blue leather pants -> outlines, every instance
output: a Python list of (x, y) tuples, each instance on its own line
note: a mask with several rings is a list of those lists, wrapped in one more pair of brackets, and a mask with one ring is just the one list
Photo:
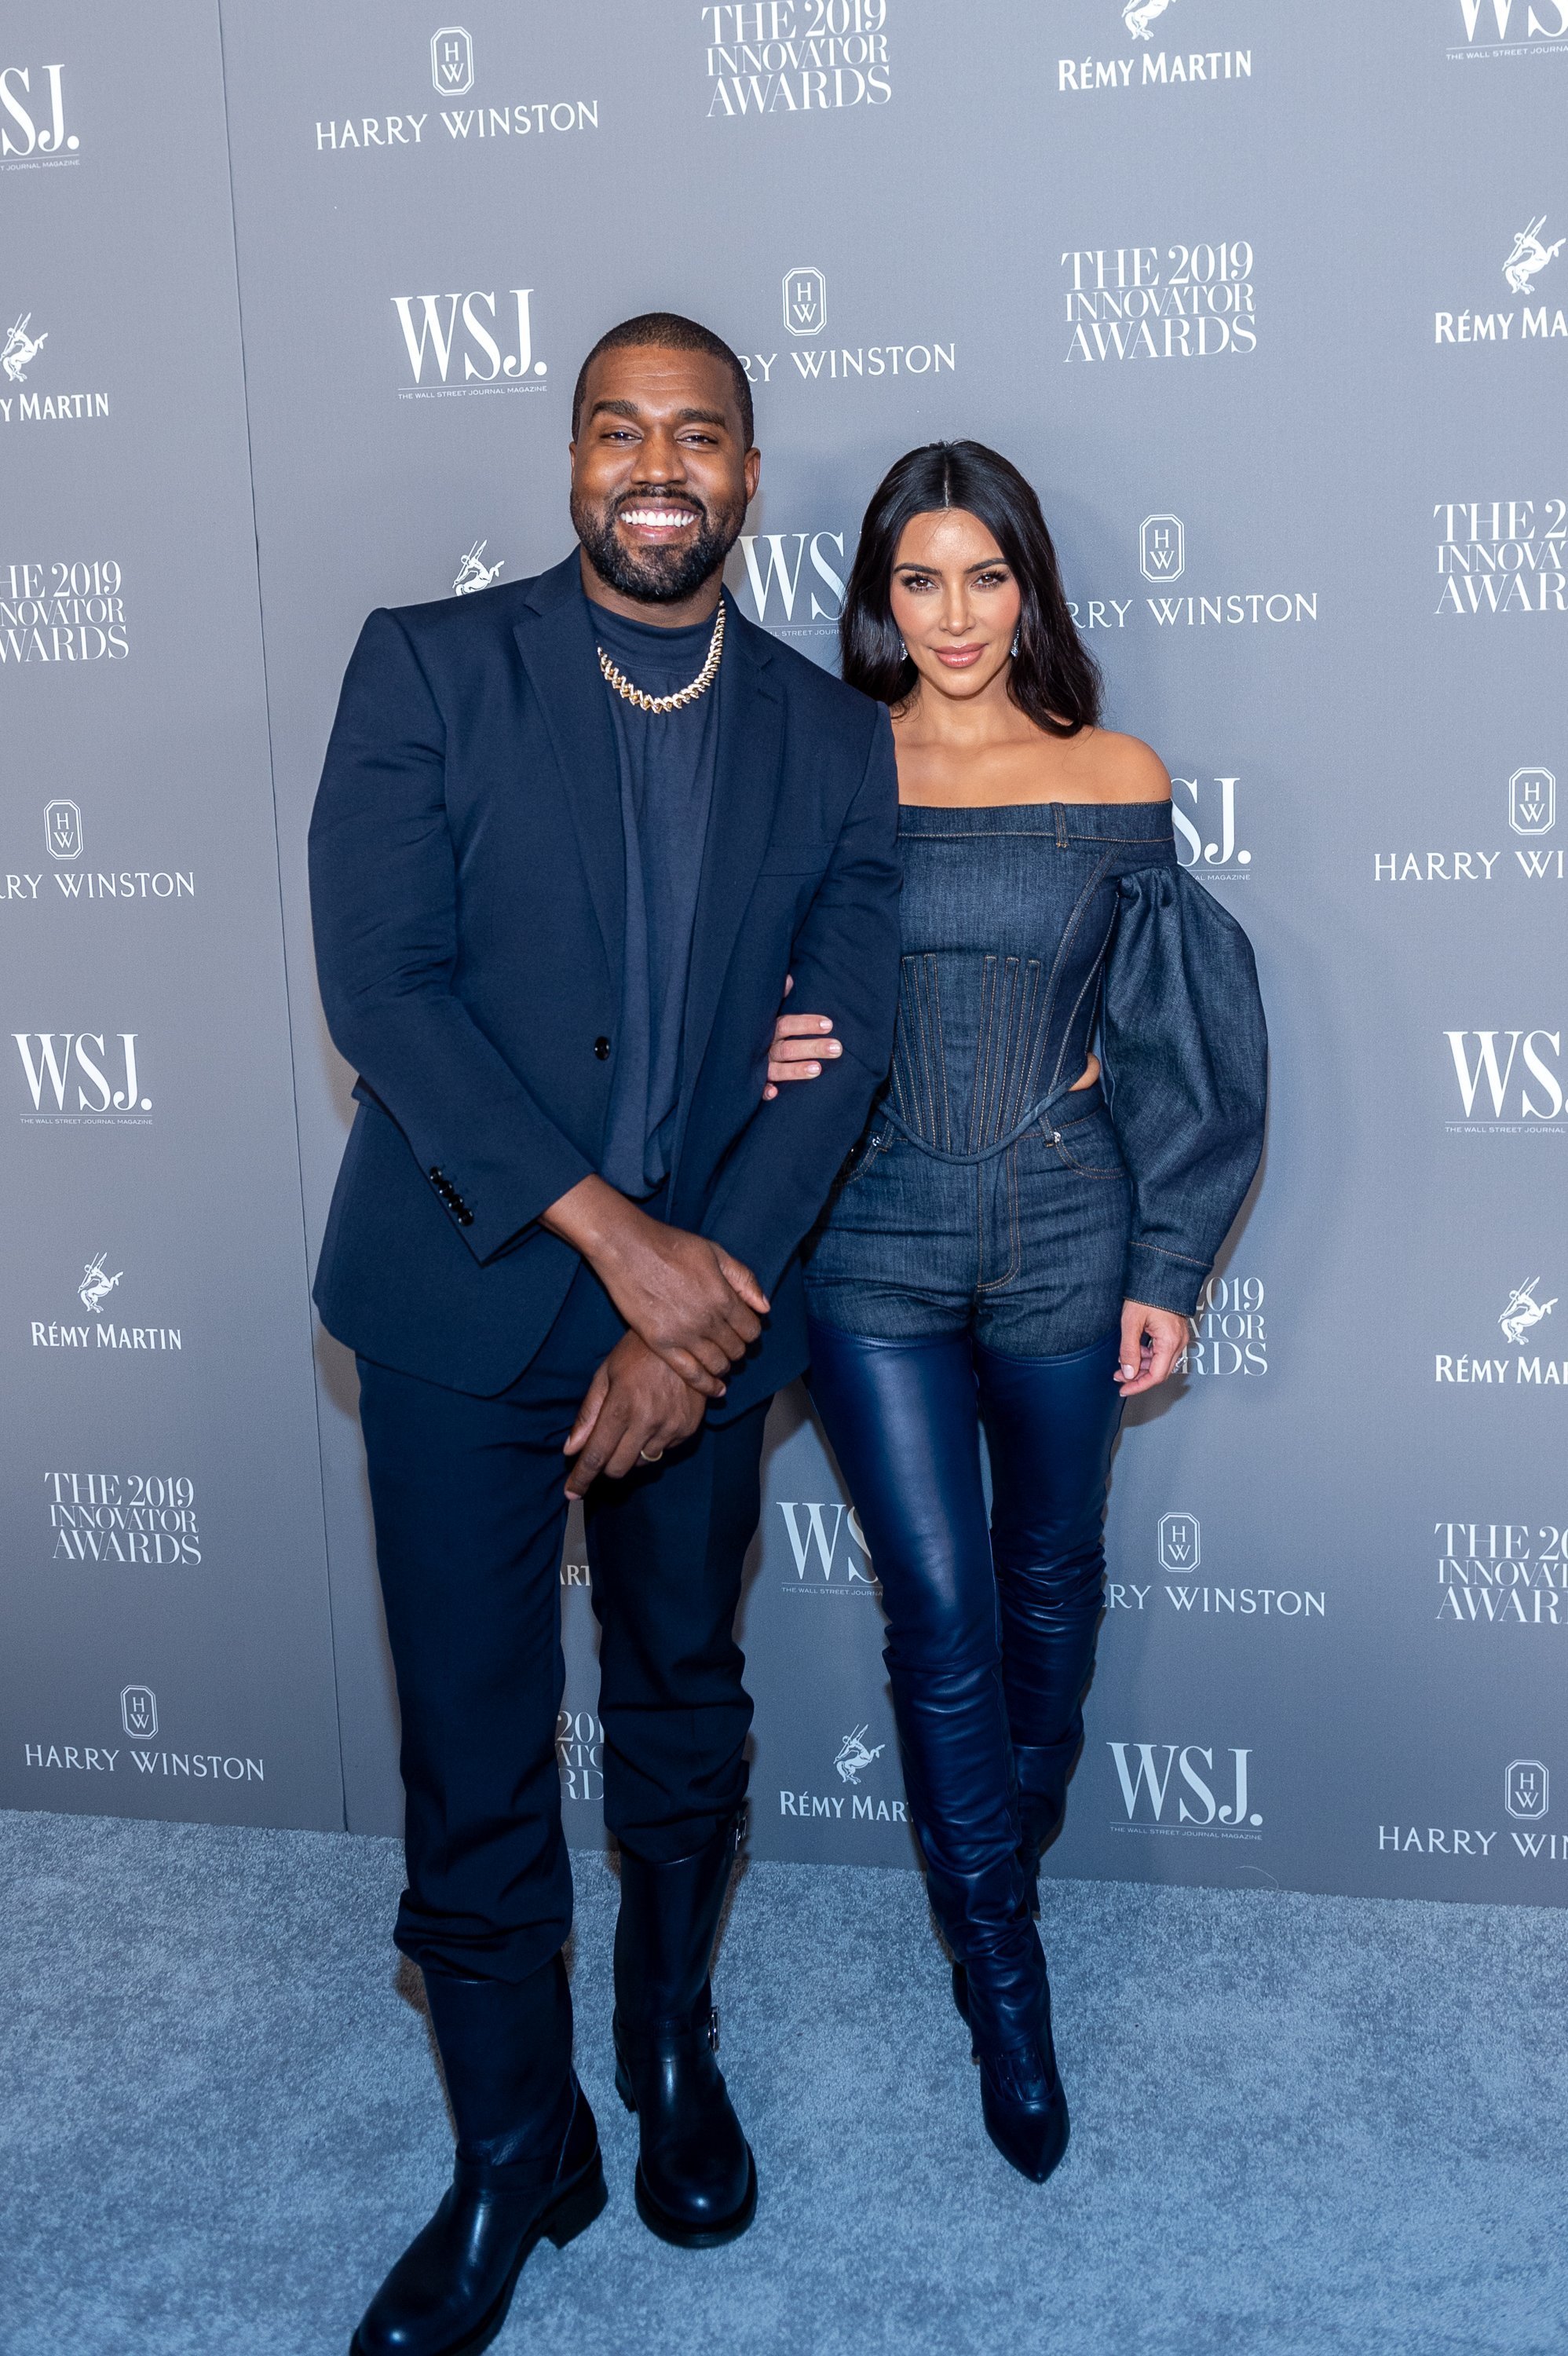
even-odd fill
[[(965, 1333), (929, 1340), (884, 1341), (858, 1337), (813, 1318), (810, 1388), (862, 1522), (881, 1588), (888, 1631), (886, 1652), (911, 1813), (924, 1854), (933, 1910), (955, 1956), (967, 1968), (977, 2046), (992, 2050), (1024, 2041), (1040, 1973), (1020, 1843), (1036, 1858), (1063, 1814), (1066, 1780), (1083, 1737), (1082, 1699), (1093, 1665), (1104, 1571), (1103, 1532), (1110, 1456), (1122, 1408), (1114, 1380), (1120, 1336), (1060, 1355), (1023, 1359), (991, 1350)], [(994, 1502), (987, 1528), (978, 1446), (983, 1421), (989, 1447)]]

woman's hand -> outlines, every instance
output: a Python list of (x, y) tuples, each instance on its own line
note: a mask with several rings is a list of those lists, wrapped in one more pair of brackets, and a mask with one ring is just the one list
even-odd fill
[[(821, 1074), (823, 1061), (837, 1058), (843, 1052), (841, 1043), (832, 1035), (832, 1022), (826, 1016), (781, 1013), (776, 1022), (769, 1055), (768, 1083), (763, 1091), (764, 1102), (777, 1098), (777, 1083), (815, 1078)], [(786, 977), (785, 998), (794, 989), (793, 976)]]
[(1115, 1378), (1124, 1402), (1157, 1386), (1168, 1378), (1190, 1339), (1189, 1321), (1178, 1313), (1131, 1301), (1124, 1302), (1121, 1328), (1121, 1355)]

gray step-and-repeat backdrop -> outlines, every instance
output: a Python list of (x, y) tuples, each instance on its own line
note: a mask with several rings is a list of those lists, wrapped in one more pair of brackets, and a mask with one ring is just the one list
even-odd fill
[[(304, 885), (304, 829), (342, 668), (366, 609), (516, 581), (569, 549), (564, 450), (575, 368), (605, 325), (656, 305), (694, 312), (742, 351), (756, 390), (764, 484), (730, 574), (747, 612), (825, 664), (866, 495), (892, 456), (940, 434), (994, 442), (1038, 482), (1119, 724), (1150, 739), (1171, 766), (1181, 858), (1252, 933), (1272, 1020), (1275, 1090), (1266, 1169), (1195, 1320), (1184, 1380), (1130, 1415), (1115, 1464), (1103, 1653), (1057, 1870), (1088, 1876), (1545, 1903), (1568, 1892), (1565, 1104), (1568, 479), (1559, 429), (1568, 376), (1567, 0), (448, 0), (460, 23), (407, 0), (12, 0), (0, 58), (3, 878), (8, 1183), (0, 1801), (11, 1805), (385, 1831), (397, 1826), (396, 1728), (346, 1355), (311, 1326), (306, 1287), (350, 1108), (316, 1002)], [(757, 1704), (754, 1850), (808, 1862), (910, 1862), (872, 1562), (802, 1394), (778, 1402), (743, 1629)], [(561, 1569), (570, 1676), (560, 1751), (572, 1840), (602, 1837), (592, 1628), (579, 1529)]]

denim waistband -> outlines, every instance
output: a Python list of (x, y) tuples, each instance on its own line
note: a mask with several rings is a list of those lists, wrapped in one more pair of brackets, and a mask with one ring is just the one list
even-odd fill
[(941, 1149), (912, 1130), (884, 1099), (876, 1109), (876, 1119), (885, 1121), (931, 1159), (952, 1165), (974, 1165), (991, 1159), (1012, 1148), (1049, 1116), (1053, 1128), (1065, 1127), (1106, 1105), (1103, 1085), (1097, 1077), (1087, 1088), (1076, 1089), (1066, 1082), (1038, 1101), (1001, 1137), (979, 1151), (959, 1153)]

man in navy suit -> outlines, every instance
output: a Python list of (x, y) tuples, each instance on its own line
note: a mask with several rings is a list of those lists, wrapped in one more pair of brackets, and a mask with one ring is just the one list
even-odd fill
[[(602, 1653), (605, 1817), (622, 1849), (614, 2033), (618, 2088), (639, 2115), (638, 2211), (656, 2233), (688, 2247), (727, 2241), (752, 2222), (756, 2170), (718, 2068), (709, 1966), (741, 1821), (750, 1708), (732, 1631), (743, 1556), (759, 1520), (762, 1429), (769, 1398), (807, 1359), (796, 1250), (858, 1134), (890, 1057), (897, 981), (896, 778), (885, 713), (743, 619), (720, 580), (759, 478), (749, 386), (734, 353), (692, 321), (656, 313), (611, 331), (584, 363), (573, 405), (571, 558), (533, 580), (369, 617), (348, 668), (311, 831), (313, 901), (323, 1002), (359, 1101), (325, 1239), (315, 1294), (327, 1329), (356, 1351), (379, 1567), (401, 1707), (408, 1868), (396, 1941), (422, 1967), (459, 2138), (453, 2188), (370, 2304), (354, 2343), (361, 2356), (440, 2356), (485, 2346), (503, 2322), (518, 2266), (542, 2233), (562, 2243), (604, 2203), (596, 2128), (571, 2067), (571, 2014), (560, 1952), (571, 1917), (554, 1744), (562, 1685), (558, 1578), (569, 1494), (582, 1497)], [(815, 1086), (764, 1093), (770, 1041), (790, 974), (803, 1005), (837, 1009), (836, 1053)]]

